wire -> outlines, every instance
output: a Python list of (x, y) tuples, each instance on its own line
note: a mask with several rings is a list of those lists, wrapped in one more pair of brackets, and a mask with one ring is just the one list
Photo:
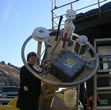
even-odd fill
[(60, 16), (60, 20), (59, 21), (57, 33), (55, 41), (56, 40), (57, 42), (58, 38), (60, 32), (60, 28), (63, 17), (64, 16)]

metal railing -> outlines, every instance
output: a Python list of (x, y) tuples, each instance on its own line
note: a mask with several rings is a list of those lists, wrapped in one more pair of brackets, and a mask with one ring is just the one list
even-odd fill
[[(73, 8), (73, 4), (79, 1), (80, 0), (75, 0), (72, 2), (70, 2), (66, 4), (60, 6), (56, 6), (56, 0), (54, 0), (54, 3), (53, 0), (52, 1), (52, 8), (51, 12), (52, 16), (52, 30), (57, 29), (58, 25), (57, 26), (58, 22), (57, 24), (56, 19), (59, 19), (61, 15), (62, 16), (65, 16), (67, 14), (62, 14), (58, 16), (55, 14), (55, 10), (57, 10), (63, 7), (70, 5), (71, 9)], [(102, 0), (104, 1), (97, 0), (97, 2), (86, 6), (78, 9), (74, 11), (76, 11), (77, 12), (82, 10), (85, 9), (89, 8), (93, 6), (97, 6), (98, 10), (98, 12), (94, 14), (88, 15), (90, 16), (84, 17), (86, 18), (97, 15), (99, 16), (97, 17), (101, 17), (101, 12), (102, 14), (101, 10), (100, 6), (101, 8), (101, 3), (108, 1), (109, 0)], [(65, 24), (63, 23), (60, 25), (62, 26)], [(77, 20), (82, 20), (82, 18), (81, 18)]]

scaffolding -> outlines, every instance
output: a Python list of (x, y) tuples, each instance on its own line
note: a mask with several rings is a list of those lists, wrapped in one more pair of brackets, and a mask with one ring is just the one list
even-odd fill
[[(56, 0), (52, 0), (52, 8), (51, 13), (52, 19), (51, 17), (52, 25), (52, 30), (53, 30), (57, 29), (58, 25), (58, 22), (55, 22), (57, 21), (55, 20), (60, 18), (60, 16), (65, 16), (66, 14), (65, 13), (60, 15), (56, 15), (55, 11), (67, 6), (70, 6), (70, 9), (73, 9), (73, 4), (80, 1), (81, 0), (75, 0), (71, 2), (64, 4), (60, 6), (57, 6)], [(76, 12), (81, 11), (84, 9), (87, 9), (93, 6), (97, 6), (98, 10), (99, 11), (95, 14), (97, 15), (99, 16), (97, 17), (101, 17), (101, 12), (102, 14), (101, 9), (101, 4), (107, 1), (108, 0), (104, 0), (100, 1), (102, 0), (97, 0), (97, 2), (83, 7), (75, 10)], [(62, 22), (61, 26), (62, 26), (65, 24)], [(90, 16), (94, 16), (96, 15), (94, 14)], [(79, 19), (82, 20), (82, 19), (83, 18)], [(89, 17), (88, 15), (87, 17)]]

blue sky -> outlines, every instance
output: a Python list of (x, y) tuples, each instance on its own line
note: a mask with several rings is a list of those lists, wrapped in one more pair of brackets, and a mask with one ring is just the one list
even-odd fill
[[(22, 65), (21, 56), (21, 49), (22, 45), (26, 38), (32, 34), (33, 30), (37, 27), (44, 27), (49, 28), (51, 27), (50, 16), (51, 12), (50, 14), (51, 7), (50, 2), (49, 0), (45, 1), (47, 0), (0, 0), (0, 15), (1, 13), (0, 20), (0, 61), (4, 60), (6, 63), (10, 62), (10, 63), (15, 65), (20, 66)], [(37, 43), (35, 42), (34, 42), (35, 44)]]
[[(21, 58), (21, 49), (22, 45), (26, 38), (32, 34), (33, 30), (37, 27), (44, 27), (50, 29), (51, 27), (51, 0), (0, 0), (0, 61), (4, 61), (7, 63), (9, 62), (14, 65), (19, 66), (19, 67), (23, 65)], [(88, 3), (92, 3), (92, 1), (93, 0), (85, 0), (87, 2), (84, 2), (84, 0), (80, 0), (81, 1), (77, 3), (73, 6), (77, 9), (79, 8), (77, 7), (82, 7), (88, 4)], [(27, 47), (26, 53), (30, 51), (36, 51), (36, 42), (32, 40)], [(57, 4), (58, 6), (63, 4), (66, 3), (73, 1), (74, 0), (57, 0)], [(62, 13), (63, 11), (62, 9), (61, 11), (58, 12)], [(95, 3), (96, 0), (93, 1)], [(63, 10), (66, 11), (65, 9)]]

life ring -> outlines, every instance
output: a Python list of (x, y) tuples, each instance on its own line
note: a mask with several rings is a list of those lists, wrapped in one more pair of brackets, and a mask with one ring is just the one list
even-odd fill
[[(94, 102), (94, 96), (90, 96), (87, 101), (87, 106), (88, 110), (92, 110), (92, 109)], [(98, 104), (100, 100), (100, 96), (97, 96), (97, 102)]]
[(87, 106), (88, 110), (92, 110), (92, 108), (94, 101), (94, 97), (92, 96), (90, 96), (87, 101)]

